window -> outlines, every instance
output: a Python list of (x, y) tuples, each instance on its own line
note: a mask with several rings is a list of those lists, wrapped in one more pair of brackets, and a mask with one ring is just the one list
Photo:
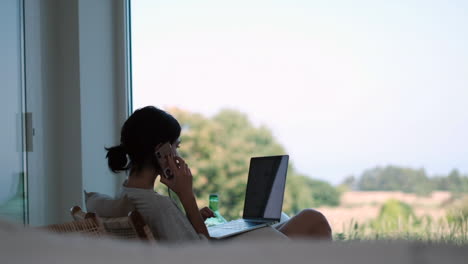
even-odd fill
[(336, 233), (345, 239), (352, 237), (354, 230), (364, 237), (374, 237), (381, 232), (387, 235), (402, 218), (408, 221), (408, 230), (417, 234), (439, 228), (432, 223), (441, 220), (448, 229), (451, 221), (459, 221), (466, 229), (468, 181), (467, 149), (468, 113), (464, 108), (467, 97), (468, 39), (467, 18), (461, 8), (446, 2), (428, 5), (421, 1), (410, 2), (402, 1), (257, 1), (132, 1), (133, 104), (135, 109), (147, 105), (154, 105), (172, 112), (186, 126), (181, 150), (197, 173), (195, 183), (201, 203), (205, 203), (210, 192), (220, 192), (222, 213), (230, 217), (238, 217), (242, 209), (243, 191), (249, 156), (289, 153), (291, 158), (284, 208), (291, 215), (306, 207), (320, 208), (330, 220)]
[(0, 140), (0, 166), (2, 169), (0, 176), (0, 218), (4, 218), (16, 222), (23, 223), (27, 223), (27, 211), (25, 162), (24, 125), (24, 96), (23, 75), (22, 24), (22, 1), (8, 0), (10, 1), (2, 1), (0, 11), (0, 25), (3, 36), (0, 45), (1, 54), (0, 69), (2, 84), (2, 95), (0, 98), (0, 105), (2, 105), (2, 110), (0, 113), (0, 121), (2, 124), (2, 130)]

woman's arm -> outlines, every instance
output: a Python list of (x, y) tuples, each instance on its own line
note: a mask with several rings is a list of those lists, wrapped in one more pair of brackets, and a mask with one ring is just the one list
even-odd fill
[(205, 235), (208, 238), (210, 238), (209, 234), (200, 212), (194, 195), (193, 192), (191, 194), (187, 194), (179, 195), (179, 198), (181, 202), (184, 207), (186, 213), (189, 220), (197, 233)]
[(197, 233), (205, 235), (208, 238), (210, 238), (208, 231), (204, 223), (203, 219), (196, 202), (195, 196), (193, 192), (193, 177), (190, 170), (188, 166), (182, 158), (176, 156), (170, 155), (168, 158), (168, 162), (169, 166), (173, 172), (174, 175), (175, 176), (169, 179), (161, 177), (160, 181), (174, 191), (178, 196), (184, 208), (188, 218), (193, 227)]

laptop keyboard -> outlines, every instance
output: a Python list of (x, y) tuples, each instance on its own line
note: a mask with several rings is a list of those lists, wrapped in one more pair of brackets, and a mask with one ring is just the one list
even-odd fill
[(261, 224), (263, 223), (257, 222), (249, 222), (243, 219), (239, 219), (237, 220), (231, 221), (224, 224), (219, 225), (215, 226), (216, 228), (229, 229), (244, 229), (256, 226)]

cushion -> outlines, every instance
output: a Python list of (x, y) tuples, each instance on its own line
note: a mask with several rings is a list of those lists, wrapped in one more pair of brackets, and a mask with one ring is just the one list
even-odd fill
[(371, 264), (375, 263), (384, 264), (404, 264), (425, 263), (429, 264), (452, 263), (466, 264), (467, 254), (467, 247), (453, 244), (442, 244), (436, 243), (426, 244), (420, 243), (373, 241), (338, 242), (318, 241), (268, 241), (241, 241), (229, 243), (206, 244), (190, 243), (168, 246), (161, 243), (155, 245), (127, 240), (114, 240), (79, 236), (74, 234), (60, 235), (27, 228), (23, 228), (15, 232), (0, 232), (0, 263), (17, 264), (29, 263), (40, 264), (60, 263), (75, 264), (92, 263), (107, 264), (144, 264), (153, 263), (176, 264), (180, 263), (201, 264), (229, 264), (252, 263), (260, 264), (287, 263), (299, 264), (304, 263), (318, 263), (339, 264), (348, 263)]
[(131, 201), (126, 195), (121, 198), (113, 198), (107, 195), (102, 194), (94, 192), (89, 192), (89, 193), (85, 191), (85, 203), (87, 211), (96, 213), (99, 217), (120, 217), (127, 216), (130, 211), (136, 210), (135, 206)]

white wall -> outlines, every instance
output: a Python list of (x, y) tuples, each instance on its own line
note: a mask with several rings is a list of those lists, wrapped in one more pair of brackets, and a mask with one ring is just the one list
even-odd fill
[(96, 188), (105, 193), (113, 193), (117, 184), (115, 175), (111, 174), (106, 164), (104, 148), (119, 143), (120, 133), (120, 128), (126, 116), (125, 102), (119, 102), (123, 97), (118, 94), (125, 94), (125, 84), (119, 76), (125, 76), (125, 68), (113, 66), (124, 64), (123, 57), (117, 55), (126, 51), (115, 44), (123, 41), (124, 24), (122, 17), (123, 8), (117, 8), (116, 3), (122, 1), (107, 1), (81, 0), (78, 7), (79, 19), (79, 60), (81, 111), (81, 138), (83, 187), (87, 190), (92, 190)]
[(124, 16), (124, 0), (71, 0), (67, 1), (55, 0), (25, 0), (26, 59), (27, 103), (28, 111), (33, 113), (33, 124), (35, 131), (33, 152), (29, 153), (29, 176), (30, 222), (33, 226), (66, 221), (70, 219), (68, 209), (74, 205), (83, 205), (83, 189), (114, 195), (123, 177), (111, 174), (107, 167), (104, 147), (119, 143), (120, 127), (127, 116), (125, 51)]

